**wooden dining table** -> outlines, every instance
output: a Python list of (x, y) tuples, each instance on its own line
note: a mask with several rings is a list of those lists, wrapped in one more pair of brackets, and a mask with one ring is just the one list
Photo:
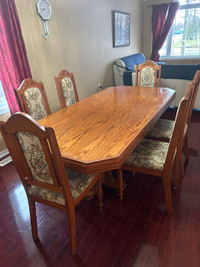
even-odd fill
[(50, 115), (38, 122), (45, 127), (51, 127), (54, 129), (64, 164), (68, 168), (86, 174), (100, 173), (120, 168), (126, 159), (144, 137), (152, 126), (161, 116), (170, 104), (175, 99), (175, 91), (171, 89), (159, 87), (150, 88), (130, 86), (118, 86), (116, 87), (110, 87), (101, 91), (55, 113)]

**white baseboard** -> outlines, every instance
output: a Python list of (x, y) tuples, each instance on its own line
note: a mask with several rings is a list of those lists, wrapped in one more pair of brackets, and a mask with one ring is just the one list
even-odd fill
[(0, 151), (0, 159), (4, 157), (9, 154), (9, 153), (8, 149), (3, 149), (5, 150)]
[(6, 165), (12, 161), (12, 160), (11, 156), (9, 156), (4, 159), (0, 161), (0, 167), (2, 167)]
[(4, 149), (6, 150), (0, 151), (0, 167), (2, 167), (6, 165), (12, 161), (12, 159), (9, 153), (8, 149)]

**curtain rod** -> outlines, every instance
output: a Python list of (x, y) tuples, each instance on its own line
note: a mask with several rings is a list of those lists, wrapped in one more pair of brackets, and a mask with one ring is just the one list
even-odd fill
[(149, 5), (146, 6), (148, 7), (152, 7), (157, 5), (168, 4), (173, 3), (177, 3), (179, 1), (170, 1), (172, 2), (161, 3)]

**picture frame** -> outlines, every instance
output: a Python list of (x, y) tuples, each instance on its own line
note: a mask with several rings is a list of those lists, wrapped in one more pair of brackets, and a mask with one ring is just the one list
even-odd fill
[(113, 10), (113, 47), (117, 47), (128, 46), (130, 45), (130, 13), (122, 12)]

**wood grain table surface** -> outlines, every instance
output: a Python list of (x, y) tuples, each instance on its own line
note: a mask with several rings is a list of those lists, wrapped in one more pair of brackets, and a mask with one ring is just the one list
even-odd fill
[(151, 88), (128, 86), (119, 86), (115, 87), (110, 87), (87, 98), (69, 107), (63, 109), (39, 121), (40, 124), (46, 127), (52, 127), (55, 132), (65, 166), (76, 171), (88, 174), (118, 169), (143, 138), (152, 125), (156, 122), (175, 98), (175, 91), (168, 88)]

